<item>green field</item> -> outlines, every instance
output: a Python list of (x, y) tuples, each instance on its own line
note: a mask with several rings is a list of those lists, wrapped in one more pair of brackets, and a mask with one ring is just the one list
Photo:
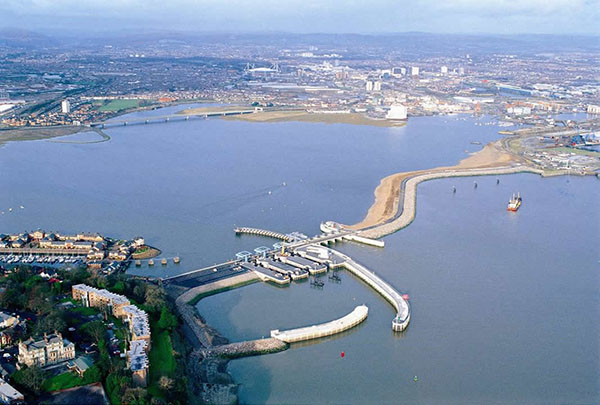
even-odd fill
[(148, 393), (153, 396), (162, 396), (157, 383), (161, 376), (173, 377), (176, 366), (176, 362), (173, 353), (173, 349), (169, 331), (152, 328), (151, 349), (149, 353), (149, 359), (150, 367)]
[(104, 112), (116, 112), (127, 109), (140, 107), (140, 100), (136, 99), (117, 99), (115, 100), (111, 100), (107, 103), (101, 106), (98, 110)]

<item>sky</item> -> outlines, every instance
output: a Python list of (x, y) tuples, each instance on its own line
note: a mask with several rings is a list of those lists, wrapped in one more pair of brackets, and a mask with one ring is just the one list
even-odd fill
[(151, 31), (246, 32), (280, 31), (302, 33), (385, 33), (415, 31), (439, 33), (548, 34), (600, 34), (600, 0), (332, 0), (38, 0), (0, 0), (0, 28), (16, 28), (44, 32), (78, 31), (95, 32), (135, 29)]

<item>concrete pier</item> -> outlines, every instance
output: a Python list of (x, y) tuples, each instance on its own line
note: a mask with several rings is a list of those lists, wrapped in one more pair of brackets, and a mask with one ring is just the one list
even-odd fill
[(234, 229), (236, 234), (249, 234), (262, 236), (274, 238), (279, 239), (286, 241), (292, 241), (289, 235), (284, 234), (272, 231), (257, 228), (243, 227), (238, 227)]
[(236, 358), (273, 353), (285, 350), (288, 348), (288, 344), (280, 339), (270, 338), (233, 343), (219, 346), (214, 346), (200, 351), (200, 352), (204, 358), (211, 357), (222, 357), (231, 359)]
[(332, 256), (336, 256), (341, 259), (340, 266), (344, 267), (370, 286), (382, 296), (393, 306), (396, 311), (396, 315), (392, 322), (392, 329), (395, 331), (403, 331), (408, 325), (410, 321), (410, 308), (408, 304), (400, 294), (391, 286), (379, 277), (373, 272), (355, 261), (348, 256), (334, 250), (329, 249)]
[(270, 332), (271, 337), (287, 343), (297, 342), (325, 337), (345, 331), (359, 324), (367, 318), (368, 312), (368, 307), (364, 305), (359, 305), (351, 313), (341, 318), (325, 323), (306, 327), (283, 331), (277, 329)]

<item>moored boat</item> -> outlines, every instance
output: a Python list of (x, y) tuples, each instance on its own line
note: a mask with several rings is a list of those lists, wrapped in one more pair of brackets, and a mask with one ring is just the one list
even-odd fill
[(517, 193), (517, 197), (513, 194), (512, 198), (509, 201), (507, 208), (508, 211), (516, 212), (520, 207), (522, 203), (522, 198), (520, 197), (520, 193)]

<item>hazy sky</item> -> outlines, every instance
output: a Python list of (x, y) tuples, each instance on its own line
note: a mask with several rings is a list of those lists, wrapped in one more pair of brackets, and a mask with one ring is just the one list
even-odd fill
[(600, 34), (600, 0), (335, 0), (45, 0), (0, 0), (0, 28), (13, 27), (42, 31), (71, 29), (99, 31), (119, 29), (142, 28), (150, 30), (223, 31), (231, 32), (266, 31), (349, 33), (403, 32), (408, 31), (476, 33), (497, 33)]

